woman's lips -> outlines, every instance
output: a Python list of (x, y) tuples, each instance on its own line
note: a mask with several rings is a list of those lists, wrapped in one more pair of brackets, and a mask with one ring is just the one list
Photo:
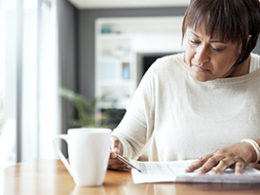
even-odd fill
[(210, 70), (206, 68), (202, 67), (198, 65), (194, 65), (193, 63), (193, 65), (198, 71), (203, 72), (210, 72)]

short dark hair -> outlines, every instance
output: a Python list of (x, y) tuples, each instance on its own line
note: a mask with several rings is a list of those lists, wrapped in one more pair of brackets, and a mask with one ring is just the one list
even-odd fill
[[(241, 43), (242, 47), (241, 53), (235, 64), (236, 65), (241, 63), (248, 58), (251, 52), (255, 47), (257, 42), (260, 30), (260, 4), (259, 0), (191, 0), (190, 4), (187, 9), (185, 13), (182, 28), (182, 37), (184, 38), (187, 28), (190, 27), (196, 30), (201, 26), (199, 25), (205, 25), (207, 35), (213, 37), (214, 33), (217, 33), (223, 41), (230, 41), (234, 43)], [(248, 40), (248, 36), (251, 35), (249, 42)]]

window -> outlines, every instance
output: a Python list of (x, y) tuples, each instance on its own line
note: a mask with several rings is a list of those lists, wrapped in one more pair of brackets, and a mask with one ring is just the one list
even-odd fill
[(52, 138), (59, 130), (59, 121), (58, 112), (59, 108), (58, 95), (58, 80), (57, 45), (56, 36), (57, 32), (56, 17), (56, 0), (9, 0), (7, 1), (2, 1), (0, 5), (0, 26), (1, 30), (0, 43), (0, 143), (0, 166), (3, 167), (17, 161), (21, 161), (36, 158), (47, 158), (54, 157), (54, 153), (52, 149)]
[(17, 66), (17, 50), (18, 46), (17, 39), (17, 21), (18, 15), (17, 8), (17, 4), (16, 0), (11, 0), (9, 1), (2, 1), (2, 4), (0, 6), (0, 26), (1, 30), (0, 43), (0, 121), (0, 155), (0, 167), (2, 168), (13, 163), (17, 160), (16, 157), (16, 140), (17, 108), (16, 100), (17, 96), (17, 88), (16, 86), (17, 82), (16, 78)]

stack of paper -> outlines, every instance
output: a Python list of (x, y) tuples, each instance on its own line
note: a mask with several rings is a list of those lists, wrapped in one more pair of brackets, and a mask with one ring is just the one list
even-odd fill
[(185, 169), (194, 161), (180, 161), (158, 162), (150, 162), (130, 161), (137, 167), (142, 171), (141, 173), (134, 169), (132, 169), (132, 175), (134, 183), (144, 183), (167, 182), (190, 182), (197, 183), (201, 182), (206, 183), (260, 183), (260, 171), (251, 167), (244, 168), (243, 174), (239, 175), (238, 174), (234, 174), (234, 170), (230, 168), (225, 171), (225, 173), (216, 175), (210, 175), (210, 172), (204, 175), (199, 175), (196, 171), (191, 173), (185, 172)]

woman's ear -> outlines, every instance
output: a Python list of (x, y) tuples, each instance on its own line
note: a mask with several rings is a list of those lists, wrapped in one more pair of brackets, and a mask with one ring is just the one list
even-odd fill
[(252, 37), (252, 35), (250, 34), (248, 35), (247, 44), (249, 42)]
[[(249, 34), (247, 39), (247, 43), (245, 44), (249, 44), (248, 43), (252, 37), (253, 36)], [(241, 54), (242, 50), (242, 44), (240, 44), (239, 47), (239, 56)]]

